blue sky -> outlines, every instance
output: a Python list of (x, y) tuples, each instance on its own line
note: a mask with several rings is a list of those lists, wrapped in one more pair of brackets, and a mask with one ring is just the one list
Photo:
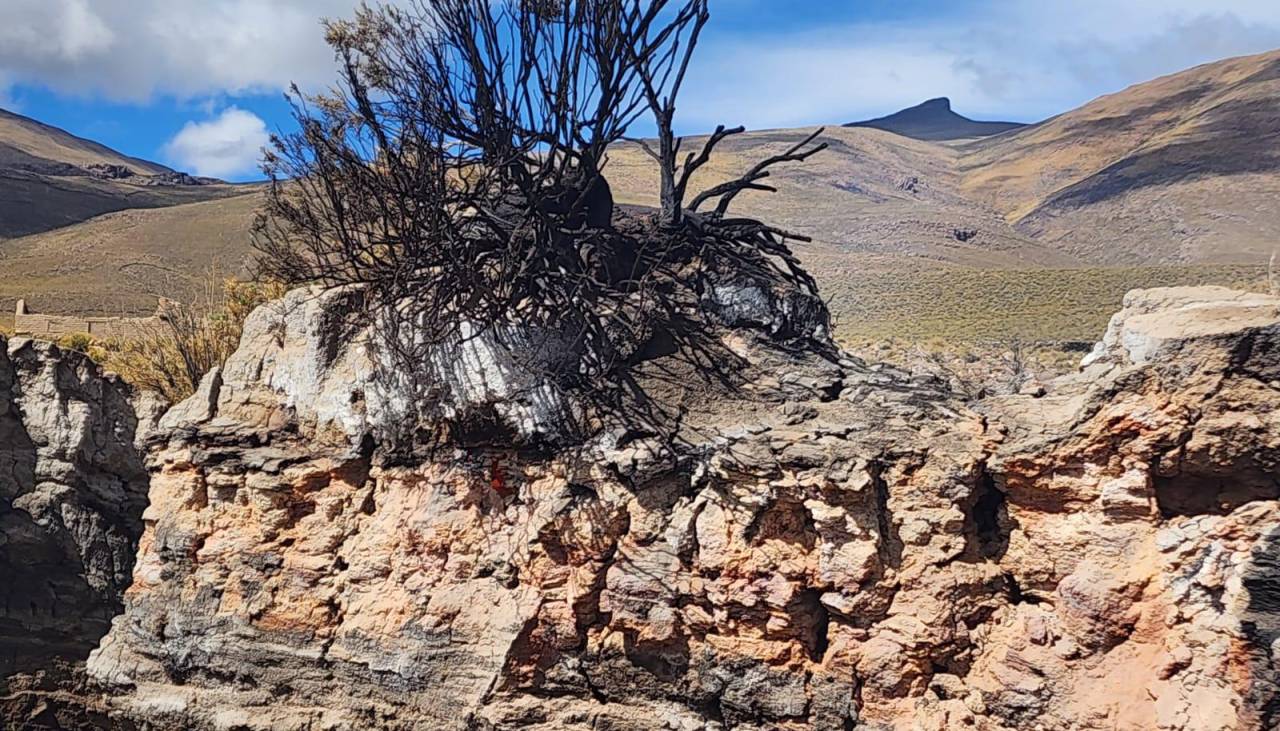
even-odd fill
[[(885, 114), (934, 96), (951, 96), (958, 110), (975, 117), (1034, 121), (1154, 76), (1224, 57), (1280, 48), (1280, 1), (1262, 0), (711, 0), (713, 15), (680, 109), (680, 128), (693, 133), (723, 122), (757, 128), (845, 122)], [(349, 15), (354, 0), (0, 0), (0, 105), (130, 153), (201, 174), (240, 180), (256, 178), (256, 158), (268, 131), (291, 124), (281, 91), (293, 80), (308, 89), (319, 89), (332, 78), (332, 60), (322, 41), (318, 18)]]

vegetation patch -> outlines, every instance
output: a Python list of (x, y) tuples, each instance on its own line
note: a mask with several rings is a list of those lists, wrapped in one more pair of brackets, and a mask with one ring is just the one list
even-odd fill
[(1190, 265), (1150, 267), (1004, 270), (942, 268), (899, 271), (811, 266), (832, 312), (836, 336), (843, 344), (860, 347), (884, 340), (961, 343), (1016, 340), (1031, 343), (1092, 343), (1102, 336), (1111, 315), (1120, 309), (1125, 293), (1133, 289), (1173, 286), (1214, 284), (1253, 291), (1266, 291), (1266, 266), (1235, 265)]

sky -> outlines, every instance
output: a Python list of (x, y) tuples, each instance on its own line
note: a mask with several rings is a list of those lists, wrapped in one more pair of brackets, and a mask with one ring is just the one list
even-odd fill
[[(680, 132), (695, 133), (722, 123), (762, 128), (842, 123), (884, 115), (933, 97), (950, 96), (957, 111), (978, 118), (1035, 122), (1137, 82), (1217, 59), (1280, 48), (1280, 0), (711, 0), (712, 19), (700, 46), (677, 113)], [(283, 92), (293, 81), (305, 90), (321, 90), (335, 78), (333, 58), (323, 41), (320, 18), (350, 16), (355, 0), (0, 0), (0, 106), (101, 142), (123, 152), (197, 174), (233, 180), (258, 179), (257, 160), (271, 130), (293, 128)]]

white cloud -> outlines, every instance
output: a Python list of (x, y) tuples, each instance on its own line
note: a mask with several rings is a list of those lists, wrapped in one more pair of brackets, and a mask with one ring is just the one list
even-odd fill
[(180, 169), (189, 171), (197, 175), (221, 178), (234, 178), (253, 171), (261, 158), (261, 151), (270, 139), (265, 122), (255, 114), (235, 107), (224, 110), (217, 118), (202, 122), (188, 122), (183, 128), (165, 147), (165, 155)]
[(885, 114), (935, 96), (951, 96), (960, 112), (976, 116), (1036, 120), (1071, 108), (1102, 94), (1201, 63), (1280, 48), (1280, 2), (1271, 0), (1000, 0), (975, 0), (948, 5), (946, 12), (898, 21), (857, 22), (777, 35), (768, 31), (735, 37), (713, 32), (700, 50), (680, 109), (681, 127), (700, 130), (720, 122), (760, 127), (843, 122)]
[(37, 83), (62, 93), (101, 95), (111, 100), (143, 102), (160, 93), (187, 99), (223, 93), (274, 92), (295, 81), (307, 88), (326, 83), (333, 77), (332, 55), (323, 40), (321, 17), (349, 17), (356, 0), (0, 0), (0, 75), (13, 83)]
[[(760, 127), (825, 121), (837, 122), (888, 112), (930, 96), (951, 95), (961, 111), (977, 115), (1034, 118), (1059, 111), (1147, 78), (1218, 58), (1280, 47), (1280, 1), (1262, 0), (938, 0), (938, 10), (924, 13), (917, 2), (895, 22), (855, 20), (874, 12), (883, 15), (885, 4), (844, 0), (791, 0), (795, 12), (811, 30), (793, 33), (752, 27), (753, 6), (780, 0), (715, 0), (712, 4), (723, 25), (714, 20), (683, 99), (682, 116), (686, 126), (702, 128), (722, 120)], [(314, 90), (334, 79), (333, 56), (322, 40), (320, 17), (349, 17), (358, 0), (0, 0), (0, 95), (11, 84), (38, 83), (62, 94), (98, 94), (111, 100), (144, 102), (161, 93), (184, 99), (222, 98), (250, 92), (277, 92), (293, 82)], [(823, 26), (822, 18), (837, 15), (854, 20)]]

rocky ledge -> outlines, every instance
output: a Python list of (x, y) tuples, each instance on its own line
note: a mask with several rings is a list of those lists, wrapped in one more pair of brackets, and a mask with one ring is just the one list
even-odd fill
[(369, 359), (359, 340), (329, 335), (340, 297), (301, 293), (254, 313), (239, 352), (188, 401), (168, 413), (150, 443), (151, 500), (125, 609), (87, 665), (105, 692), (103, 724), (127, 728), (262, 729), (1045, 729), (1153, 729), (1191, 731), (1272, 728), (1280, 721), (1280, 510), (1280, 300), (1210, 288), (1134, 292), (1082, 372), (1049, 385), (1047, 392), (962, 404), (936, 382), (846, 357), (782, 352), (758, 332), (733, 332), (726, 342), (753, 365), (743, 388), (725, 392), (677, 382), (666, 394), (686, 406), (683, 450), (620, 431), (573, 450), (490, 445), (441, 450), (411, 462), (383, 459), (377, 436), (394, 409), (362, 379)]

